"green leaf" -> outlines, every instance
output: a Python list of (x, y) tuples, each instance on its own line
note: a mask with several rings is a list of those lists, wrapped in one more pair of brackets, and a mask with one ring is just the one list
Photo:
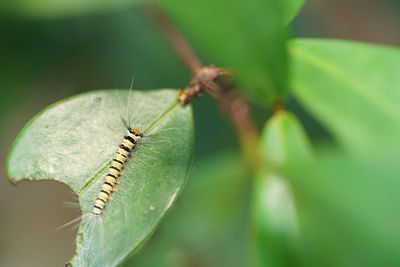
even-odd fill
[(260, 147), (262, 152), (267, 160), (266, 166), (263, 167), (256, 177), (253, 187), (253, 215), (254, 241), (253, 266), (293, 266), (297, 264), (298, 242), (300, 235), (295, 202), (292, 193), (292, 189), (290, 184), (286, 177), (280, 173), (278, 168), (287, 164), (292, 161), (307, 161), (311, 159), (311, 147), (303, 128), (295, 116), (287, 112), (283, 111), (274, 115), (267, 123), (262, 134)]
[(398, 150), (393, 153), (387, 151), (383, 154), (370, 154), (368, 159), (354, 160), (337, 153), (330, 155), (320, 156), (317, 161), (300, 164), (294, 164), (287, 168), (287, 175), (292, 178), (292, 182), (298, 207), (301, 228), (304, 266), (400, 266), (400, 257), (398, 250), (400, 243), (400, 235), (398, 229), (400, 222), (399, 194), (400, 182), (398, 172)]
[(71, 1), (63, 0), (59, 0), (55, 1), (51, 0), (3, 0), (0, 4), (0, 14), (34, 17), (62, 17), (74, 15), (80, 15), (104, 12), (109, 12), (112, 10), (117, 10), (131, 7), (136, 4), (144, 2), (144, 0), (117, 0), (113, 1), (105, 0), (69, 0)]
[[(225, 66), (234, 69), (237, 73), (237, 82), (243, 93), (262, 103), (269, 103), (284, 97), (287, 92), (287, 74), (286, 33), (284, 25), (288, 18), (283, 17), (283, 6), (293, 8), (293, 5), (283, 5), (281, 0), (251, 0), (247, 1), (233, 0), (222, 0), (218, 1), (208, 0), (197, 0), (193, 1), (179, 0), (160, 0), (159, 4), (163, 5), (172, 18), (183, 30), (185, 34), (211, 62), (219, 67)], [(300, 2), (296, 0), (292, 3)]]
[(283, 0), (285, 1), (281, 1), (281, 2), (283, 6), (283, 14), (284, 22), (287, 24), (291, 22), (300, 10), (303, 5), (304, 5), (305, 1), (306, 0)]
[(288, 163), (290, 161), (306, 160), (311, 158), (311, 144), (302, 126), (296, 117), (288, 111), (282, 111), (273, 115), (266, 124), (262, 133), (260, 148), (263, 155), (272, 166), (278, 167)]
[(297, 213), (291, 187), (286, 178), (274, 172), (263, 171), (256, 176), (253, 187), (253, 201), (252, 209), (253, 213), (252, 220), (253, 233), (252, 256), (252, 266), (291, 266), (295, 265), (296, 259), (295, 253), (296, 245), (295, 243), (299, 235), (299, 229), (297, 218)]
[(135, 257), (126, 266), (139, 266), (143, 267), (158, 266), (192, 266), (194, 261), (198, 266), (238, 266), (245, 266), (246, 253), (245, 252), (247, 239), (246, 226), (248, 222), (248, 211), (249, 175), (245, 162), (241, 159), (239, 151), (227, 151), (202, 160), (197, 164), (183, 193), (174, 208), (160, 227), (157, 233)]
[(290, 51), (294, 65), (291, 85), (296, 96), (304, 107), (326, 126), (349, 153), (360, 155), (365, 155), (371, 152), (371, 149), (379, 149), (386, 146), (390, 146), (394, 139), (398, 137), (400, 133), (400, 76), (397, 72), (400, 68), (400, 50), (392, 48), (346, 41), (330, 40), (313, 40), (301, 39), (290, 42)]
[[(8, 174), (13, 181), (53, 179), (69, 185), (78, 196), (83, 213), (82, 224), (77, 235), (77, 254), (71, 261), (72, 266), (114, 266), (122, 262), (148, 239), (185, 185), (191, 167), (193, 147), (193, 128), (191, 106), (183, 107), (177, 104), (177, 90), (164, 90), (141, 92), (134, 92), (130, 100), (129, 91), (119, 91), (119, 102), (115, 91), (105, 90), (91, 92), (76, 96), (55, 104), (44, 110), (27, 124), (16, 140), (10, 152), (8, 160)], [(133, 121), (132, 127), (142, 130), (144, 136), (124, 166), (124, 174), (120, 179), (119, 191), (113, 194), (114, 200), (108, 201), (103, 214), (104, 223), (100, 222), (91, 215), (95, 199), (118, 147), (127, 131), (121, 120), (121, 115)]]

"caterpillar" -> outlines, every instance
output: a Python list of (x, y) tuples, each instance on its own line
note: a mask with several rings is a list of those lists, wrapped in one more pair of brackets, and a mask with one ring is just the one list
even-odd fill
[[(138, 129), (127, 127), (128, 132), (125, 136), (118, 149), (112, 161), (105, 179), (104, 183), (103, 183), (95, 201), (92, 212), (94, 216), (101, 216), (106, 205), (108, 200), (113, 200), (112, 193), (118, 191), (116, 185), (120, 184), (119, 177), (123, 174), (122, 170), (126, 161), (131, 154), (131, 152), (139, 141), (140, 141), (143, 135)], [(102, 221), (101, 217), (100, 219), (101, 223)]]

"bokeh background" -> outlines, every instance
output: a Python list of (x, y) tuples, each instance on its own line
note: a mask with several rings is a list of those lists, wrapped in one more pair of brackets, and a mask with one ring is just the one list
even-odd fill
[[(8, 182), (5, 168), (7, 153), (12, 142), (25, 123), (45, 107), (68, 96), (93, 89), (128, 88), (135, 74), (135, 88), (142, 89), (169, 88), (185, 88), (191, 76), (173, 53), (143, 9), (132, 7), (121, 11), (99, 12), (95, 14), (43, 19), (6, 15), (0, 16), (0, 215), (0, 266), (60, 266), (73, 256), (76, 230), (69, 228), (55, 229), (80, 215), (79, 207), (67, 203), (77, 203), (76, 198), (66, 186), (55, 182), (23, 182), (14, 187)], [(320, 0), (307, 2), (299, 15), (291, 25), (292, 36), (341, 38), (396, 46), (400, 46), (400, 16), (400, 3), (395, 0)], [(212, 98), (206, 95), (202, 100), (193, 102), (196, 127), (194, 173), (182, 197), (160, 227), (185, 229), (184, 220), (173, 219), (185, 216), (185, 208), (192, 199), (199, 209), (205, 209), (213, 204), (202, 200), (201, 195), (196, 195), (196, 187), (204, 187), (213, 182), (202, 179), (204, 175), (196, 173), (203, 164), (211, 163), (215, 155), (221, 153), (233, 158), (239, 149), (233, 129)], [(172, 231), (172, 236), (157, 234), (128, 265), (144, 266), (146, 262), (146, 250), (163, 251), (162, 242), (168, 242), (170, 251), (161, 257), (167, 257), (172, 266), (184, 265), (197, 266), (207, 265), (209, 259), (196, 257), (196, 253), (190, 254), (190, 250), (181, 251), (173, 246), (174, 242), (182, 242), (186, 231)], [(292, 100), (287, 103), (288, 109), (295, 110), (310, 136), (314, 142), (331, 140), (328, 132)], [(236, 201), (238, 207), (234, 216), (220, 214), (218, 218), (222, 223), (232, 222), (231, 231), (245, 228), (246, 196)], [(254, 106), (252, 111), (260, 129), (271, 111)], [(231, 181), (245, 170), (239, 168), (231, 168), (231, 173), (225, 174)], [(236, 236), (232, 235), (232, 242), (244, 242), (246, 234), (242, 232)], [(245, 182), (237, 178), (237, 189), (246, 186)], [(240, 260), (233, 257), (231, 266), (240, 264)], [(202, 55), (205, 63), (213, 63), (206, 55)], [(212, 166), (217, 171), (225, 166)]]

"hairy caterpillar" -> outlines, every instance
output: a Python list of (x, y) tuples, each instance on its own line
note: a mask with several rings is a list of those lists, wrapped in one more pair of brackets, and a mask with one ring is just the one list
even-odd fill
[(113, 191), (117, 193), (118, 189), (115, 186), (120, 183), (119, 178), (123, 174), (122, 170), (127, 159), (130, 155), (135, 146), (141, 139), (144, 135), (137, 129), (133, 129), (129, 127), (127, 129), (128, 131), (120, 145), (114, 157), (110, 166), (104, 182), (98, 195), (94, 205), (92, 213), (96, 216), (101, 216), (104, 209), (108, 200), (113, 200), (111, 195)]
[[(112, 135), (112, 142), (102, 142), (101, 146), (107, 147), (113, 153), (106, 156), (102, 153), (105, 163), (93, 180), (88, 182), (79, 193), (83, 199), (88, 199), (91, 206), (90, 210), (84, 207), (81, 217), (72, 220), (61, 227), (67, 226), (71, 224), (78, 226), (81, 218), (88, 222), (103, 222), (115, 219), (115, 210), (125, 206), (125, 204), (140, 195), (127, 193), (132, 189), (132, 185), (140, 184), (148, 178), (142, 174), (144, 170), (154, 170), (155, 165), (159, 165), (158, 158), (165, 156), (157, 149), (171, 140), (172, 132), (177, 131), (175, 127), (165, 127), (155, 122), (167, 113), (157, 111), (161, 106), (149, 106), (142, 96), (144, 93), (138, 92), (134, 95), (132, 90), (127, 91), (114, 91), (112, 97), (100, 97), (92, 98), (94, 105), (99, 107), (105, 105), (113, 108), (114, 112), (98, 118), (108, 131), (107, 138)], [(98, 160), (94, 152), (88, 153), (90, 160)], [(149, 210), (155, 209), (153, 203), (148, 206)], [(168, 107), (164, 105), (163, 109), (169, 111)], [(94, 150), (93, 143), (90, 147)]]

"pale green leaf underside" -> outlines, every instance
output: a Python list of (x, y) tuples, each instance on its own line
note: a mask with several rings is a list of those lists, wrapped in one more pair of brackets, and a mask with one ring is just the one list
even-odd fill
[(82, 225), (78, 232), (77, 246), (77, 255), (71, 262), (73, 266), (113, 266), (122, 262), (148, 238), (185, 184), (192, 163), (193, 126), (190, 106), (183, 107), (177, 104), (177, 90), (164, 90), (141, 92), (133, 92), (128, 111), (133, 122), (131, 126), (144, 132), (144, 136), (140, 143), (133, 151), (124, 168), (124, 174), (121, 178), (121, 183), (118, 187), (120, 191), (114, 194), (114, 200), (108, 202), (103, 214), (104, 223), (100, 223), (85, 215), (90, 214), (101, 185), (104, 181), (108, 167), (126, 131), (120, 117), (126, 117), (129, 90), (119, 91), (120, 102), (114, 89), (92, 92), (76, 96), (51, 106), (34, 118), (23, 130), (12, 147), (9, 157), (8, 166), (9, 177), (17, 181), (27, 179), (31, 180), (52, 179), (68, 184), (78, 195), (84, 216)]
[(289, 162), (287, 161), (308, 160), (311, 158), (311, 143), (307, 136), (305, 131), (300, 122), (292, 113), (284, 111), (274, 114), (265, 125), (262, 134), (260, 144), (260, 148), (264, 156), (269, 161), (267, 162), (275, 167), (279, 167)]
[(300, 39), (290, 42), (290, 49), (293, 65), (292, 86), (295, 94), (305, 108), (326, 125), (349, 152), (363, 154), (372, 148), (383, 147), (386, 142), (390, 143), (400, 132), (400, 76), (398, 72), (400, 68), (400, 50), (376, 45), (371, 45), (348, 41)]
[(307, 137), (303, 128), (297, 118), (292, 114), (285, 111), (274, 114), (266, 123), (261, 136), (260, 149), (262, 154), (267, 162), (259, 172), (254, 180), (253, 190), (253, 225), (256, 232), (256, 236), (254, 244), (254, 251), (253, 266), (288, 266), (293, 264), (295, 255), (294, 251), (295, 243), (299, 239), (298, 222), (294, 199), (291, 186), (287, 178), (279, 170), (279, 168), (286, 165), (290, 162), (307, 161), (311, 160), (312, 156), (310, 141)]

